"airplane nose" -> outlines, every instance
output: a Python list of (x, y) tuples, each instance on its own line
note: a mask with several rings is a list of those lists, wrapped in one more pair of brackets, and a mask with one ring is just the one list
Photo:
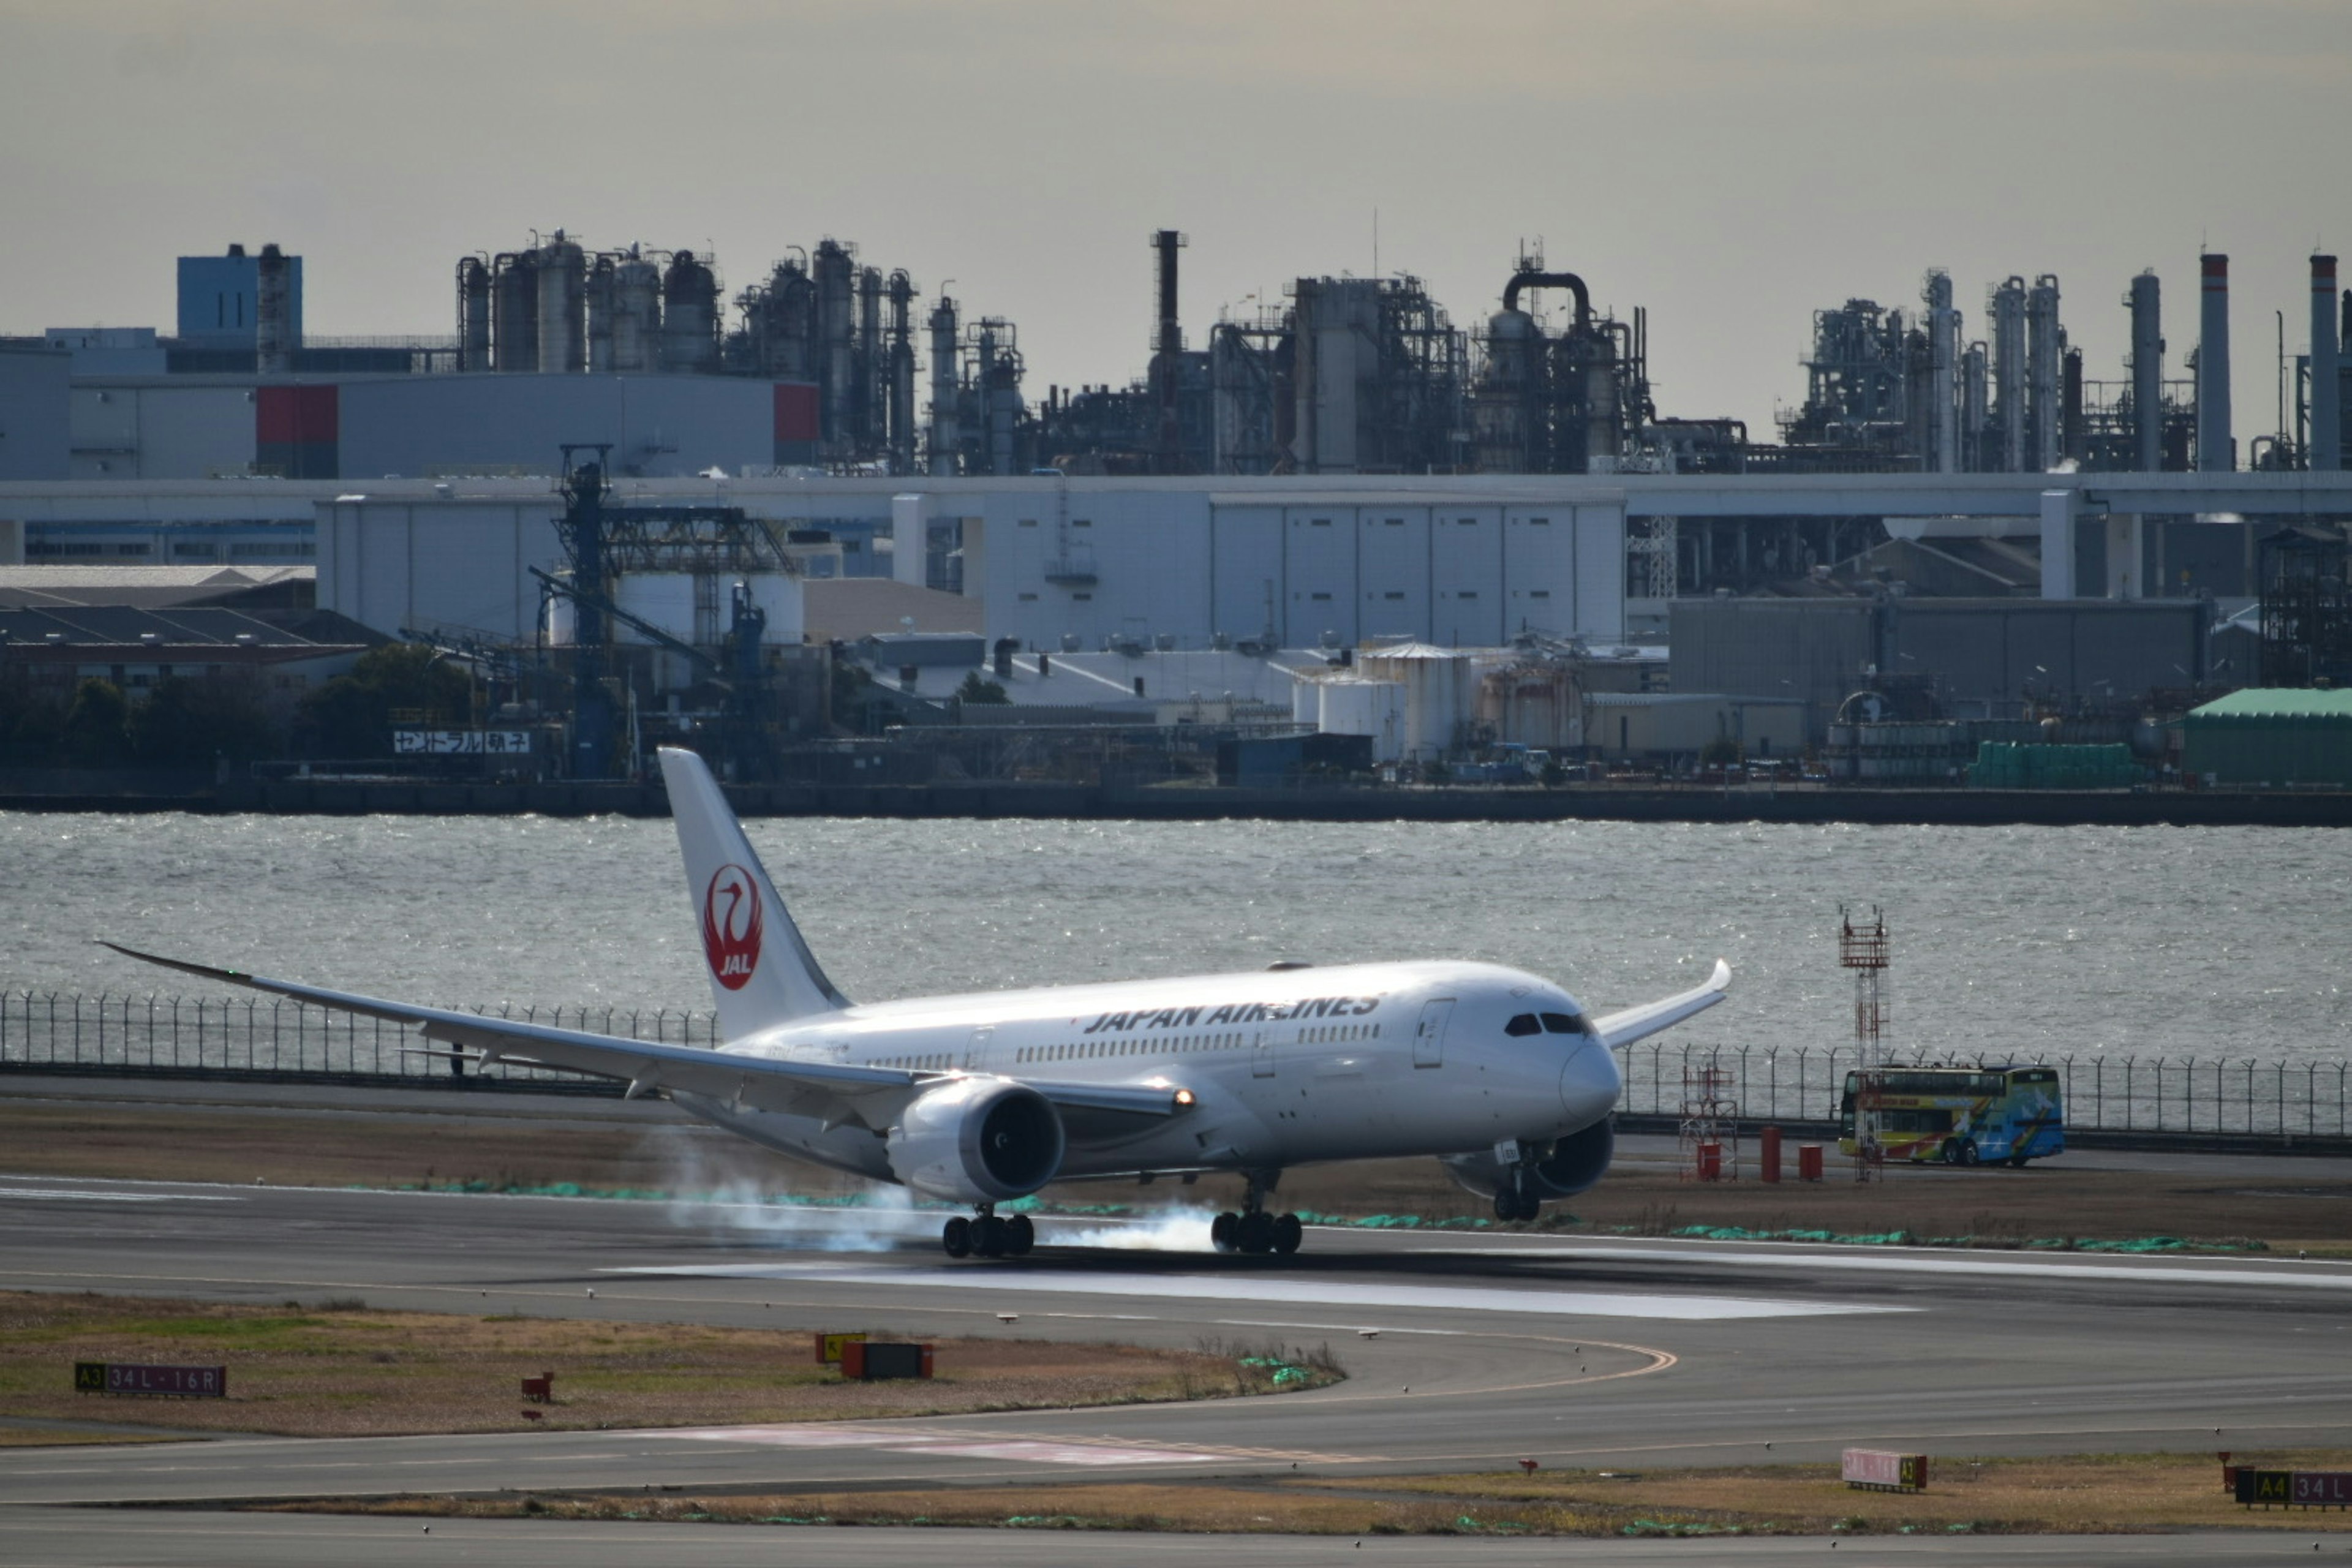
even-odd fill
[(1576, 1048), (1562, 1068), (1559, 1088), (1563, 1110), (1570, 1126), (1583, 1126), (1601, 1118), (1614, 1109), (1622, 1090), (1621, 1073), (1613, 1054), (1601, 1044), (1588, 1041)]

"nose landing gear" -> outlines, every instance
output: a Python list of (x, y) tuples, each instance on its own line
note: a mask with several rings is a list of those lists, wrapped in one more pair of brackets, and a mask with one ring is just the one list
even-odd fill
[(1498, 1220), (1507, 1223), (1529, 1222), (1540, 1217), (1541, 1201), (1536, 1193), (1534, 1170), (1531, 1163), (1522, 1160), (1512, 1165), (1507, 1173), (1507, 1184), (1497, 1188), (1493, 1200), (1494, 1211)]
[(1265, 1199), (1274, 1192), (1280, 1172), (1250, 1172), (1244, 1207), (1240, 1213), (1220, 1213), (1212, 1223), (1212, 1243), (1219, 1252), (1228, 1253), (1291, 1255), (1297, 1251), (1303, 1239), (1303, 1224), (1295, 1213), (1269, 1214), (1265, 1207)]
[(993, 1204), (980, 1205), (976, 1215), (969, 1219), (959, 1215), (947, 1221), (942, 1231), (942, 1247), (950, 1257), (959, 1258), (975, 1255), (985, 1258), (1026, 1256), (1034, 1245), (1034, 1226), (1027, 1215), (1016, 1215), (1007, 1219), (995, 1215)]

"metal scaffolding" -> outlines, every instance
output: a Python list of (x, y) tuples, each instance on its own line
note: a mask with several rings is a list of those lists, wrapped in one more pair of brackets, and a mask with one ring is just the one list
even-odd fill
[(1855, 994), (1853, 1014), (1856, 1068), (1854, 1071), (1853, 1172), (1856, 1182), (1870, 1182), (1881, 1178), (1885, 1158), (1881, 1122), (1885, 1071), (1881, 1036), (1886, 1016), (1882, 978), (1888, 964), (1888, 939), (1882, 914), (1874, 907), (1868, 926), (1857, 926), (1850, 913), (1841, 909), (1840, 964), (1854, 974)]

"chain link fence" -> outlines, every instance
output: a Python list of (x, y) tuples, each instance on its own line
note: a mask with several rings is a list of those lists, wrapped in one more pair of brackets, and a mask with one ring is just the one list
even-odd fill
[[(463, 1077), (482, 1083), (617, 1093), (612, 1083), (509, 1062), (462, 1068), (405, 1026), (277, 997), (81, 994), (22, 989), (0, 992), (0, 1069), (290, 1079), (425, 1085)], [(2166, 1058), (2101, 1053), (2058, 1058), (2068, 1127), (2107, 1131), (2342, 1140), (2352, 1135), (2352, 1064), (2223, 1056)], [(1851, 1047), (1785, 1050), (1643, 1042), (1620, 1050), (1625, 1113), (1672, 1117), (1680, 1111), (1686, 1075), (1709, 1068), (1728, 1071), (1743, 1119), (1834, 1122), (1855, 1054)], [(561, 1007), (471, 1008), (481, 1016), (646, 1041), (709, 1047), (721, 1043), (715, 1014), (705, 1010)]]
[[(2064, 1122), (2071, 1129), (2126, 1132), (2343, 1139), (2352, 1129), (2346, 1061), (2290, 1062), (2234, 1056), (2151, 1058), (2098, 1052), (2042, 1059), (2062, 1073)], [(1632, 1113), (1675, 1117), (1680, 1110), (1686, 1077), (1709, 1067), (1729, 1071), (1744, 1120), (1832, 1122), (1839, 1120), (1845, 1077), (1857, 1064), (1852, 1047), (1788, 1051), (1747, 1047), (1702, 1047), (1646, 1041), (1619, 1050), (1625, 1086), (1620, 1110)], [(1891, 1067), (1932, 1065), (1923, 1056), (1890, 1061)]]

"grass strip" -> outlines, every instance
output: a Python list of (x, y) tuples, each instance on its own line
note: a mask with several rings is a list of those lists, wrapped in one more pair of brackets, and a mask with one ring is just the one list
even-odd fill
[[(814, 1526), (896, 1526), (1327, 1535), (1639, 1537), (2107, 1534), (2234, 1528), (2338, 1536), (2352, 1529), (2345, 1513), (2241, 1509), (2223, 1489), (2213, 1455), (2159, 1454), (1935, 1460), (1924, 1494), (1855, 1491), (1839, 1481), (1834, 1466), (1798, 1465), (1619, 1473), (1571, 1470), (1395, 1478), (1276, 1479), (1261, 1485), (1101, 1482), (892, 1490), (648, 1489), (636, 1492), (452, 1494), (354, 1500), (321, 1499), (257, 1505), (270, 1511), (389, 1514), (412, 1517), (544, 1518)], [(2346, 1468), (2344, 1454), (2309, 1450), (2235, 1456), (2273, 1468)]]
[[(0, 1292), (0, 1405), (23, 1431), (38, 1425), (136, 1424), (152, 1429), (332, 1436), (806, 1422), (1239, 1396), (1318, 1387), (1342, 1375), (1327, 1349), (1212, 1342), (1189, 1351), (1008, 1338), (935, 1340), (934, 1379), (853, 1384), (814, 1359), (812, 1326), (789, 1321), (763, 1329), (494, 1314), (477, 1316), (371, 1310), (355, 1299), (331, 1299), (266, 1307), (89, 1294)], [(228, 1398), (185, 1399), (77, 1394), (71, 1384), (76, 1361), (228, 1366)], [(553, 1402), (526, 1403), (520, 1381), (553, 1373)], [(907, 1338), (886, 1323), (826, 1321), (826, 1331), (868, 1330), (876, 1340)]]

